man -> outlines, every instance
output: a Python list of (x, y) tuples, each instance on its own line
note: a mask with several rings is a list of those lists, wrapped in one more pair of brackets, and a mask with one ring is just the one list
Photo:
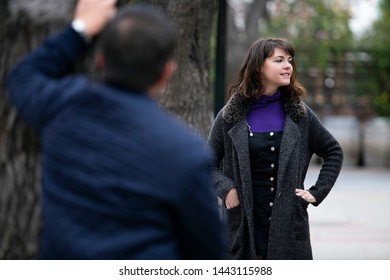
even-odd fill
[[(220, 257), (222, 245), (220, 220), (211, 181), (209, 155), (202, 141), (177, 120), (163, 112), (152, 98), (167, 82), (176, 67), (172, 58), (175, 46), (175, 33), (165, 15), (159, 11), (146, 6), (127, 6), (116, 13), (114, 0), (78, 0), (72, 24), (62, 32), (48, 39), (36, 50), (22, 60), (9, 75), (7, 83), (10, 96), (22, 117), (39, 131), (42, 148), (42, 193), (44, 228), (41, 247), (42, 258), (49, 259), (216, 259)], [(76, 59), (88, 49), (88, 42), (102, 31), (96, 62), (104, 77), (104, 83), (94, 83), (83, 77), (66, 75)]]

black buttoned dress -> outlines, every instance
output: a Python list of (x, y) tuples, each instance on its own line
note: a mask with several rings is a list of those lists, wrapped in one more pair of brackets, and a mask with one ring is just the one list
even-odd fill
[(253, 206), (254, 228), (256, 255), (266, 258), (267, 254), (268, 238), (273, 205), (275, 197), (277, 182), (277, 175), (279, 152), (282, 135), (282, 131), (272, 131), (268, 132), (249, 132), (249, 146), (251, 173), (253, 192)]

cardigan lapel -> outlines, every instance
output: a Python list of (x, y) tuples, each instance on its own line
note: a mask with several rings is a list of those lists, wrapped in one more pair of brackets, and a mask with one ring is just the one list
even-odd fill
[(284, 176), (286, 168), (291, 156), (292, 151), (294, 150), (297, 142), (299, 143), (300, 133), (298, 127), (294, 121), (287, 115), (282, 137), (280, 149), (279, 164), (278, 171), (279, 169), (279, 175), (278, 182), (280, 179), (281, 181)]
[(249, 149), (248, 134), (246, 119), (244, 118), (238, 122), (232, 127), (228, 133), (232, 140), (233, 145), (236, 152), (241, 183), (242, 189), (242, 195), (248, 199), (249, 204), (247, 209), (244, 210), (251, 211), (252, 207), (252, 185), (250, 167)]

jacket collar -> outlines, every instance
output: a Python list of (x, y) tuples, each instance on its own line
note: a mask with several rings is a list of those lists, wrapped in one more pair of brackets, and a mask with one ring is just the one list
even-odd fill
[[(222, 115), (226, 122), (233, 124), (238, 122), (246, 117), (249, 110), (249, 106), (252, 102), (250, 98), (246, 98), (239, 93), (235, 93), (229, 100), (223, 110)], [(282, 101), (287, 114), (294, 122), (298, 122), (300, 118), (302, 118), (306, 114), (306, 110), (303, 102), (296, 95), (286, 92), (282, 92)]]

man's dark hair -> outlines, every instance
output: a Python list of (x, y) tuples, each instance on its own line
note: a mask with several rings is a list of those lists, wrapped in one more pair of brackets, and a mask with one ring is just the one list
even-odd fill
[(168, 17), (161, 11), (156, 8), (149, 5), (129, 5), (120, 9), (114, 19), (109, 22), (103, 31), (100, 40), (99, 48), (103, 51), (105, 58), (105, 68), (104, 72), (106, 81), (133, 90), (144, 91), (158, 79), (167, 61), (172, 58), (176, 44), (176, 35), (175, 30)]

